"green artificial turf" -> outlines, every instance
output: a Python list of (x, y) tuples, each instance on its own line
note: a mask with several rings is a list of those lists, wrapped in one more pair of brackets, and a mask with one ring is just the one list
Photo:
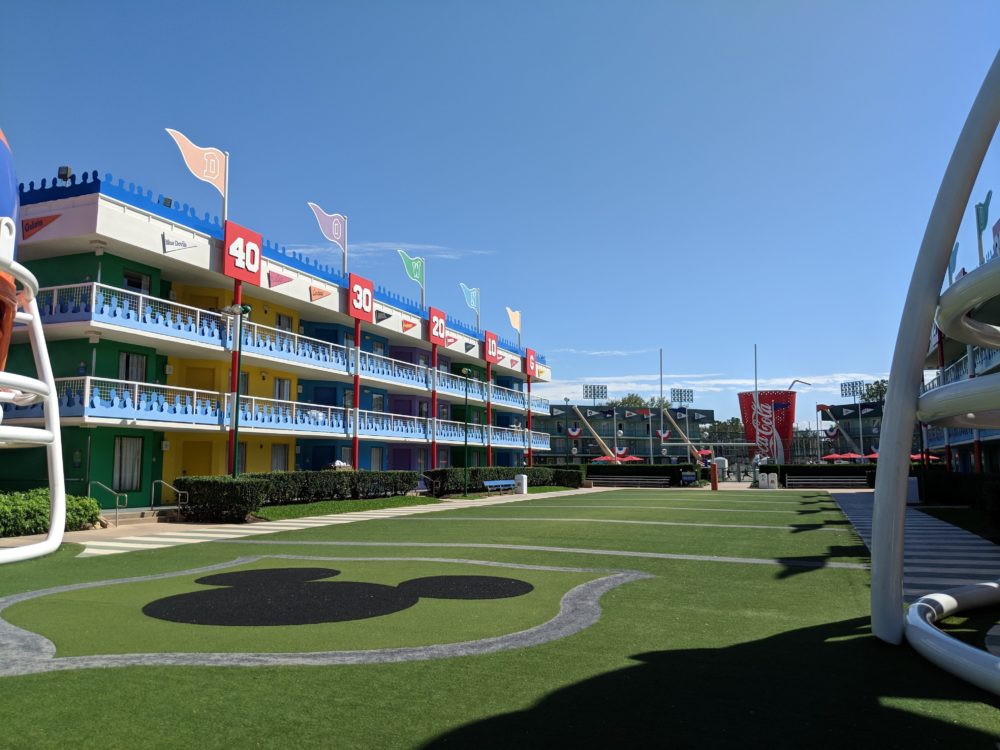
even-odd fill
[[(563, 486), (551, 485), (541, 485), (537, 486), (528, 486), (528, 494), (534, 494), (565, 491), (571, 491), (573, 488)], [(445, 497), (449, 499), (477, 499), (489, 497), (499, 497), (500, 495), (496, 492), (489, 493), (483, 492), (472, 492), (467, 495), (459, 494), (446, 495)]]
[[(669, 491), (581, 493), (413, 516), (322, 527), (237, 540), (76, 559), (79, 547), (67, 546), (48, 558), (0, 567), (0, 595), (65, 584), (183, 570), (255, 555), (373, 558), (353, 563), (315, 560), (296, 564), (335, 567), (356, 578), (397, 582), (406, 576), (474, 567), (457, 560), (644, 571), (654, 577), (619, 586), (601, 597), (601, 620), (581, 632), (531, 648), (432, 661), (323, 667), (140, 667), (80, 670), (0, 678), (1, 746), (99, 748), (333, 747), (354, 748), (473, 747), (866, 748), (939, 747), (995, 749), (1000, 730), (997, 700), (939, 670), (904, 646), (895, 648), (872, 638), (868, 629), (869, 572), (863, 569), (803, 568), (789, 562), (867, 561), (866, 551), (826, 496), (814, 493)], [(15, 605), (5, 613), (51, 635), (61, 653), (92, 649), (198, 649), (226, 640), (264, 651), (278, 636), (198, 635), (189, 626), (147, 623), (134, 613), (139, 602), (191, 581), (166, 580), (64, 593)], [(455, 608), (425, 608), (423, 599), (413, 609), (354, 624), (354, 644), (444, 642), (460, 634), (505, 632), (547, 618), (559, 593), (578, 575), (497, 568), (495, 573), (540, 583), (544, 595), (485, 602), (496, 607), (483, 618)], [(828, 522), (837, 532), (586, 523), (583, 518), (672, 520), (691, 516), (705, 523), (730, 524), (760, 518), (770, 523)], [(622, 551), (771, 559), (775, 564), (665, 559), (624, 555)], [(784, 509), (788, 514), (663, 510), (668, 507)], [(476, 547), (497, 544), (604, 550), (600, 553)], [(448, 520), (488, 517), (559, 517), (549, 522)], [(324, 636), (282, 634), (295, 649)], [(400, 557), (436, 557), (443, 562), (405, 562)], [(348, 546), (363, 542), (389, 546)]]
[(409, 496), (391, 496), (393, 497), (358, 500), (331, 500), (308, 503), (263, 506), (254, 514), (259, 518), (270, 521), (275, 521), (315, 516), (418, 505), (433, 504), (441, 501), (431, 497)]

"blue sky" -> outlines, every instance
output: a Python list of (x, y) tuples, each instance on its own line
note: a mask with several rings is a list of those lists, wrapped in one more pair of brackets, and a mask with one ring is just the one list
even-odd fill
[[(607, 382), (613, 393), (658, 391), (658, 349), (663, 346), (666, 384), (695, 388), (697, 404), (729, 417), (738, 413), (735, 392), (753, 383), (753, 343), (759, 344), (761, 384), (784, 387), (796, 377), (814, 384), (801, 390), (797, 420), (810, 420), (813, 402), (833, 399), (841, 380), (883, 376), (888, 366), (912, 264), (943, 170), (974, 95), (995, 53), (1000, 7), (988, 1), (944, 2), (360, 2), (207, 3), (22, 3), (4, 12), (9, 72), (0, 84), (3, 127), (14, 150), (21, 180), (51, 176), (59, 164), (114, 174), (215, 213), (218, 195), (187, 173), (164, 126), (232, 153), (231, 218), (280, 242), (339, 260), (320, 236), (306, 201), (350, 215), (351, 269), (417, 298), (394, 249), (401, 247), (427, 258), (428, 302), (470, 321), (458, 281), (482, 288), (484, 326), (513, 338), (503, 306), (523, 310), (525, 342), (547, 356), (556, 381), (540, 390), (551, 398), (579, 397), (582, 382)], [(998, 184), (995, 148), (973, 193), (977, 201)], [(970, 207), (958, 265), (975, 259), (975, 226)]]

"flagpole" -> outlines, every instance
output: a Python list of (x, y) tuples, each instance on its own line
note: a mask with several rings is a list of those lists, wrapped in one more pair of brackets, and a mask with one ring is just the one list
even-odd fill
[[(755, 437), (755, 443), (759, 444), (758, 436), (759, 432), (759, 403), (758, 380), (758, 370), (757, 345), (754, 343), (754, 413), (753, 417)], [(759, 448), (756, 454), (759, 455)]]
[[(239, 413), (240, 341), (236, 340), (232, 347), (230, 387), (232, 395), (232, 412), (230, 418), (228, 441), (229, 453), (229, 473), (234, 477), (237, 467), (237, 455), (238, 451), (237, 436)], [(228, 215), (230, 171), (230, 155), (229, 151), (224, 151), (225, 163), (224, 191), (222, 198), (222, 226), (224, 234)], [(232, 306), (242, 306), (242, 280), (234, 279)], [(242, 334), (242, 313), (237, 322), (230, 318), (230, 324), (237, 339)]]
[(659, 411), (660, 433), (661, 449), (663, 444), (663, 364), (663, 350), (660, 346), (659, 353), (659, 370), (660, 392)]
[(345, 214), (344, 219), (344, 235), (342, 259), (342, 275), (345, 280), (348, 276), (348, 218)]

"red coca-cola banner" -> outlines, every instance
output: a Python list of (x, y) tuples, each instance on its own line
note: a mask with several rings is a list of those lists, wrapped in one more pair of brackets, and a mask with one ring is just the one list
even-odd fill
[(795, 391), (759, 391), (757, 392), (742, 392), (738, 394), (743, 424), (747, 441), (756, 444), (756, 453), (770, 458), (778, 463), (786, 463), (791, 460), (792, 437), (795, 412), (796, 396)]

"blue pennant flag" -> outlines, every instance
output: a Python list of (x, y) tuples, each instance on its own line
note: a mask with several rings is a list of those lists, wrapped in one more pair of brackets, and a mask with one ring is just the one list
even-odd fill
[(464, 294), (467, 306), (469, 307), (478, 313), (480, 313), (480, 288), (471, 288), (460, 281), (460, 286)]

